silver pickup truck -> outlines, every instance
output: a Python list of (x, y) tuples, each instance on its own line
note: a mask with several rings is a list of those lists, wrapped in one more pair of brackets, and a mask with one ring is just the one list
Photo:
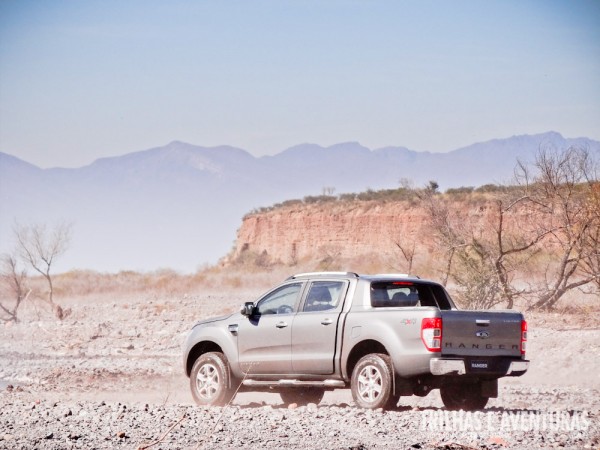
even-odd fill
[(483, 409), (491, 397), (497, 397), (498, 377), (519, 376), (526, 372), (529, 362), (525, 358), (527, 325), (522, 314), (514, 311), (459, 311), (444, 288), (438, 283), (400, 274), (370, 275), (334, 272), (318, 272), (292, 276), (254, 302), (245, 303), (239, 313), (195, 323), (184, 345), (184, 371), (189, 378), (193, 397), (199, 405), (225, 405), (237, 392), (245, 390), (278, 392), (285, 403), (319, 403), (325, 391), (350, 387), (355, 404), (365, 408), (395, 408), (401, 396), (426, 396), (432, 389), (439, 389), (445, 408), (470, 410)]

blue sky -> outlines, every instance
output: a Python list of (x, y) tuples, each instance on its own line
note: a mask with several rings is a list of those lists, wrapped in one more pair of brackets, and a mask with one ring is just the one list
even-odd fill
[(227, 144), (246, 149), (257, 156), (276, 153), (296, 144), (311, 142), (325, 145), (356, 140), (373, 149), (394, 144), (421, 151), (448, 151), (483, 140), (556, 130), (566, 137), (584, 136), (600, 140), (600, 1), (378, 1), (374, 0), (322, 1), (229, 1), (1, 0), (0, 5), (0, 150), (43, 167), (80, 167), (98, 158), (159, 146), (174, 140), (209, 146)]

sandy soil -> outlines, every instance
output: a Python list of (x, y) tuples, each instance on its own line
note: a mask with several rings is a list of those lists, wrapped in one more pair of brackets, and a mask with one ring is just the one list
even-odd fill
[[(154, 448), (229, 448), (233, 447), (356, 448), (598, 448), (600, 444), (600, 362), (600, 329), (590, 315), (532, 314), (528, 318), (530, 324), (528, 357), (533, 361), (530, 371), (522, 377), (501, 379), (499, 398), (491, 400), (485, 412), (463, 417), (447, 417), (437, 391), (424, 398), (402, 398), (399, 411), (364, 411), (354, 407), (348, 390), (328, 392), (321, 404), (291, 409), (284, 405), (277, 394), (239, 393), (231, 407), (206, 409), (194, 406), (182, 367), (180, 347), (186, 333), (195, 320), (234, 310), (245, 301), (254, 299), (261, 291), (237, 290), (230, 296), (213, 293), (186, 295), (89, 296), (62, 300), (63, 306), (73, 311), (65, 321), (57, 321), (42, 305), (30, 305), (23, 313), (21, 323), (0, 325), (0, 448), (138, 448), (158, 439), (177, 423)], [(508, 419), (511, 414), (525, 420), (533, 418), (562, 421), (562, 425), (510, 423)]]

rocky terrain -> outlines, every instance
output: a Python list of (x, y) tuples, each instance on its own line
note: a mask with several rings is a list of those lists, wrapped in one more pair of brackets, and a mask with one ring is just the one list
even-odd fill
[(183, 375), (180, 347), (187, 330), (198, 319), (230, 311), (261, 294), (262, 288), (247, 288), (242, 284), (229, 295), (215, 289), (198, 294), (150, 293), (132, 295), (96, 294), (69, 297), (61, 302), (73, 312), (63, 321), (56, 320), (41, 303), (30, 303), (23, 312), (20, 323), (0, 325), (0, 449), (129, 448), (195, 449), (262, 448), (326, 448), (349, 449), (391, 448), (411, 449), (600, 448), (600, 382), (597, 375), (600, 353), (600, 332), (592, 314), (530, 314), (530, 338), (528, 356), (533, 362), (531, 370), (521, 378), (501, 380), (499, 398), (491, 400), (484, 412), (470, 413), (445, 411), (437, 391), (424, 398), (402, 398), (396, 411), (369, 411), (355, 408), (348, 390), (329, 391), (321, 404), (298, 407), (283, 404), (277, 394), (240, 393), (228, 408), (201, 408), (193, 405), (187, 378)]

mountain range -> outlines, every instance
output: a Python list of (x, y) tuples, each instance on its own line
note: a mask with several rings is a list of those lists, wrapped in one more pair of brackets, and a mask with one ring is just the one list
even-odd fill
[(371, 150), (355, 142), (342, 143), (327, 147), (311, 144), (298, 145), (272, 156), (255, 157), (244, 150), (228, 146), (203, 147), (175, 141), (161, 147), (98, 160), (87, 166), (71, 169), (59, 168), (43, 169), (0, 151), (0, 253), (11, 251), (14, 224), (45, 223), (50, 227), (62, 220), (73, 224), (73, 239), (69, 249), (56, 266), (58, 270), (85, 269), (113, 272), (121, 270), (147, 271), (166, 268), (193, 273), (200, 265), (214, 263), (232, 248), (243, 215), (253, 209), (289, 199), (322, 194), (324, 188), (333, 188), (337, 194), (399, 187), (400, 179), (410, 179), (418, 188), (435, 179), (442, 190), (454, 187), (482, 185), (492, 183), (510, 183), (517, 160), (532, 161), (540, 148), (564, 149), (573, 146), (585, 147), (600, 160), (600, 142), (585, 138), (567, 139), (554, 131), (536, 135), (524, 135), (478, 143), (445, 153), (418, 152), (402, 147), (389, 147)]

